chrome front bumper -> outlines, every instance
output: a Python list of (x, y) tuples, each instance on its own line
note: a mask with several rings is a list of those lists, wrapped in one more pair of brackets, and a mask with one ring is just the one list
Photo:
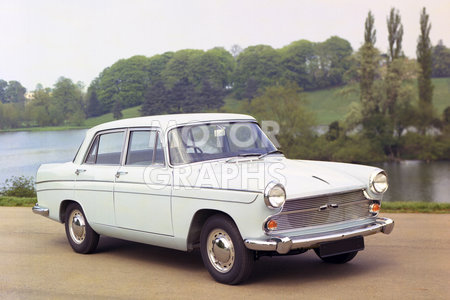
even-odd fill
[(48, 208), (44, 208), (39, 206), (37, 202), (36, 204), (32, 209), (33, 213), (47, 217), (49, 216), (49, 210)]
[(357, 236), (366, 236), (381, 232), (386, 234), (390, 234), (394, 227), (394, 222), (392, 219), (384, 218), (377, 218), (373, 222), (361, 226), (353, 227), (342, 230), (327, 232), (323, 234), (312, 234), (297, 236), (286, 236), (272, 237), (266, 240), (258, 240), (248, 239), (244, 240), (244, 243), (247, 248), (251, 250), (264, 251), (275, 251), (281, 254), (286, 254), (291, 250), (303, 248), (312, 248), (317, 246), (321, 243), (326, 242), (340, 240)]

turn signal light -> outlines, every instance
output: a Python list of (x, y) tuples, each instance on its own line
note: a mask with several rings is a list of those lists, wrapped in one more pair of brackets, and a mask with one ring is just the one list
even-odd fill
[(379, 213), (380, 209), (380, 204), (376, 203), (374, 203), (369, 206), (369, 211), (372, 213)]
[(266, 224), (267, 229), (270, 230), (276, 230), (278, 225), (276, 221), (274, 220), (269, 220)]

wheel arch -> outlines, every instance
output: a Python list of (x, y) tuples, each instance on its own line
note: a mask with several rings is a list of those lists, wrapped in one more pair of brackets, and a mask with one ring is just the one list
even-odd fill
[(65, 216), (67, 208), (71, 203), (75, 203), (81, 206), (78, 202), (73, 200), (68, 199), (61, 201), (59, 212), (59, 218), (61, 223), (65, 223)]
[(194, 249), (199, 247), (200, 243), (200, 236), (202, 228), (204, 224), (208, 218), (214, 215), (221, 215), (228, 218), (236, 224), (236, 223), (230, 215), (222, 211), (213, 209), (201, 209), (196, 212), (193, 217), (190, 226), (187, 239), (187, 251), (191, 251)]

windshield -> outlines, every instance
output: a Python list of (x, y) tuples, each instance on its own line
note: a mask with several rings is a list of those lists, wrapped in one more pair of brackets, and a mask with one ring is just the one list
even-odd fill
[(176, 165), (209, 160), (233, 157), (238, 156), (258, 156), (277, 149), (275, 147), (261, 130), (257, 123), (251, 122), (225, 122), (223, 123), (212, 123), (179, 127), (171, 130), (168, 135), (170, 159), (172, 165)]

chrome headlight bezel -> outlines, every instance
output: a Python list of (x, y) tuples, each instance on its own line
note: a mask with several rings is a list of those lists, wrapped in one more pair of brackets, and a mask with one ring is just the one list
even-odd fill
[(383, 194), (386, 192), (389, 186), (388, 182), (388, 178), (387, 175), (385, 171), (377, 171), (372, 174), (369, 181), (369, 185), (370, 189), (374, 194), (379, 194), (377, 195)]
[[(280, 183), (279, 183), (272, 181), (267, 185), (264, 191), (264, 199), (266, 206), (272, 209), (277, 209), (283, 206), (286, 200), (286, 192), (284, 186)], [(277, 196), (276, 193), (280, 193)]]

